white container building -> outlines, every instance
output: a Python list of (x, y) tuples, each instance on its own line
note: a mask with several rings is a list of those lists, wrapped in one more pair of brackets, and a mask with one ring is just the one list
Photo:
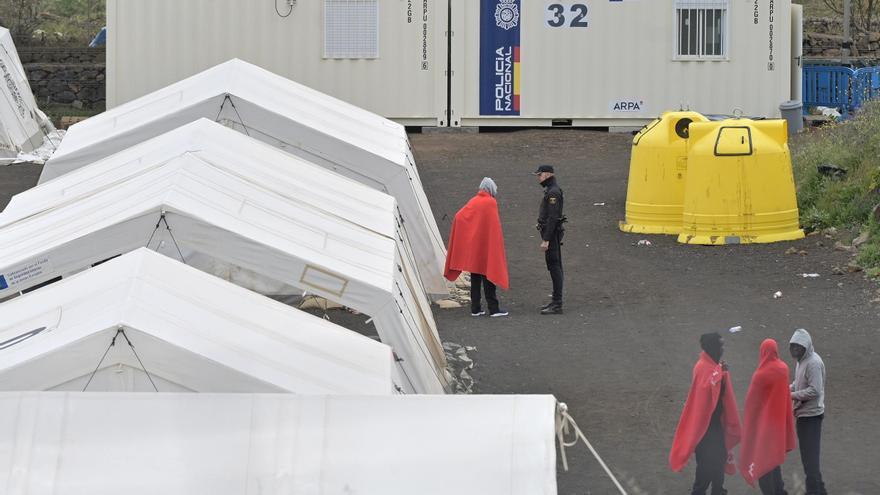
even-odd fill
[(800, 73), (792, 49), (792, 7), (790, 0), (568, 0), (562, 1), (512, 0), (451, 0), (453, 35), (452, 60), (452, 125), (560, 125), (606, 126), (639, 125), (669, 109), (689, 108), (705, 114), (732, 114), (737, 109), (750, 116), (779, 117), (778, 105), (792, 97), (792, 81)]
[(112, 108), (233, 58), (245, 60), (277, 74), (407, 125), (446, 126), (447, 12), (446, 0), (342, 0), (296, 1), (292, 7), (284, 0), (265, 1), (241, 0), (108, 0), (107, 5), (107, 107)]
[[(747, 116), (779, 117), (779, 103), (800, 97), (801, 7), (788, 0), (421, 0), (326, 0), (296, 3), (282, 19), (270, 3), (241, 0), (109, 0), (108, 5), (108, 105), (113, 107), (236, 56), (407, 125), (470, 126), (638, 126), (667, 110), (687, 108), (707, 114), (731, 114), (738, 110)], [(287, 13), (286, 2), (278, 2), (281, 15)]]

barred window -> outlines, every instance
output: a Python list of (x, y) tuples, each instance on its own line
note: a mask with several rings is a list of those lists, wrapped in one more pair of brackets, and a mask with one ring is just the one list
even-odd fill
[(727, 57), (728, 25), (728, 0), (676, 0), (675, 9), (675, 20), (676, 24), (675, 33), (676, 58), (685, 60), (694, 59), (721, 59)]
[(378, 0), (324, 0), (324, 58), (378, 58)]

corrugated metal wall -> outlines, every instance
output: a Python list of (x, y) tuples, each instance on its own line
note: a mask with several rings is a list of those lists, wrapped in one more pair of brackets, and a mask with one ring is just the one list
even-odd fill
[(240, 58), (283, 76), (387, 117), (415, 125), (446, 125), (447, 0), (378, 0), (379, 56), (375, 59), (324, 59), (324, 0), (298, 0), (287, 18), (279, 16), (275, 7), (284, 15), (289, 9), (286, 0), (108, 0), (107, 104), (112, 108), (232, 58)]
[[(643, 123), (645, 119), (682, 105), (707, 114), (730, 114), (736, 107), (748, 115), (778, 117), (778, 104), (790, 98), (791, 64), (791, 0), (729, 0), (729, 54), (725, 61), (675, 61), (675, 0), (565, 0), (520, 0), (520, 113), (518, 117), (480, 115), (480, 54), (481, 4), (480, 0), (452, 0), (453, 42), (452, 123), (462, 125), (550, 125), (550, 119), (573, 119), (573, 125), (621, 125)], [(586, 27), (571, 27), (573, 4), (587, 5)], [(554, 4), (562, 5), (568, 18), (563, 26), (554, 28), (547, 22), (556, 18), (550, 6)], [(639, 110), (613, 111), (615, 102), (638, 103)], [(773, 8), (773, 70), (769, 70), (771, 4)]]

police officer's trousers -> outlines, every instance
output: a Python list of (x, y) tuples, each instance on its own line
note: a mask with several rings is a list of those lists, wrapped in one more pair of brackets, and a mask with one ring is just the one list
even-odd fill
[(561, 243), (557, 233), (549, 242), (549, 246), (545, 254), (545, 259), (547, 268), (550, 273), (553, 287), (552, 302), (561, 305), (563, 300), (563, 271), (562, 262)]

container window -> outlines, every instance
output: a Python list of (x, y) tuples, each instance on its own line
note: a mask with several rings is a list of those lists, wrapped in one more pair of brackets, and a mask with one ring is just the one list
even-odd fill
[(675, 0), (675, 43), (676, 49), (675, 58), (680, 60), (721, 59), (727, 57), (728, 11), (728, 0)]
[(752, 154), (752, 141), (749, 127), (722, 127), (719, 131), (715, 146), (715, 156), (747, 156)]
[(371, 59), (378, 58), (378, 0), (324, 0), (324, 58), (333, 59)]

